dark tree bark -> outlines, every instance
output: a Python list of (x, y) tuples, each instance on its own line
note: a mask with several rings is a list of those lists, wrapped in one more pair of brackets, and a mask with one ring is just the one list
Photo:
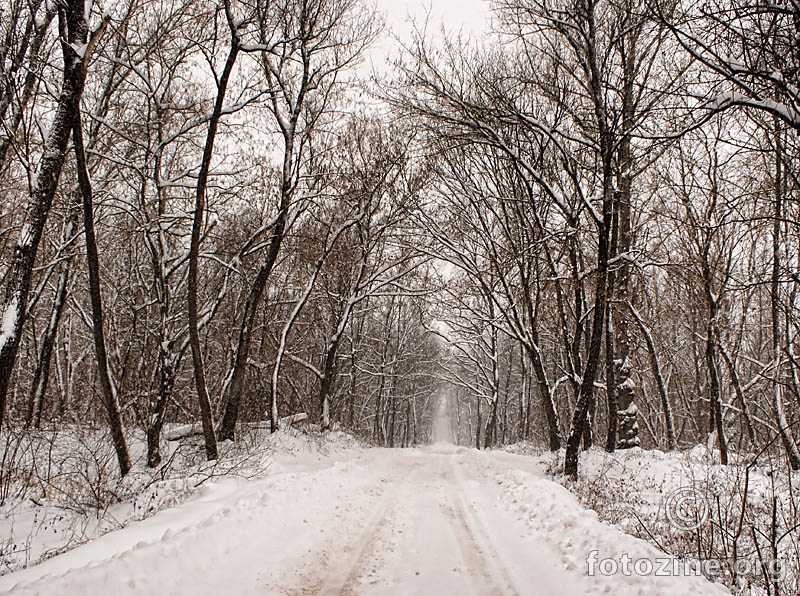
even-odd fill
[(571, 429), (567, 442), (564, 469), (564, 474), (577, 479), (580, 444), (594, 395), (594, 384), (597, 377), (601, 354), (609, 294), (608, 280), (610, 244), (612, 227), (614, 198), (613, 163), (615, 139), (606, 110), (601, 71), (598, 63), (595, 14), (596, 5), (590, 0), (578, 8), (582, 20), (587, 28), (585, 46), (586, 76), (589, 83), (595, 122), (598, 130), (598, 142), (602, 181), (602, 210), (600, 221), (596, 221), (598, 233), (597, 268), (595, 286), (595, 297), (591, 336), (578, 401), (573, 415)]
[(742, 415), (744, 419), (750, 441), (755, 447), (757, 444), (755, 429), (752, 416), (750, 412), (750, 408), (747, 402), (736, 367), (732, 359), (723, 346), (719, 346), (719, 351), (724, 360), (740, 406)]
[(490, 448), (495, 447), (498, 443), (498, 418), (499, 396), (492, 402), (485, 438), (484, 448)]
[(780, 376), (782, 356), (781, 347), (780, 287), (781, 281), (781, 224), (783, 217), (784, 190), (783, 171), (783, 155), (780, 125), (776, 118), (775, 125), (775, 141), (776, 141), (773, 215), (772, 228), (772, 265), (770, 285), (770, 297), (772, 348), (772, 356), (775, 362), (775, 368), (773, 384), (773, 405), (779, 432), (790, 466), (794, 470), (800, 469), (800, 453), (790, 428), (783, 408), (782, 397), (783, 388)]
[(200, 169), (198, 174), (188, 262), (189, 268), (187, 284), (187, 310), (191, 353), (194, 373), (194, 382), (201, 412), (206, 455), (209, 460), (217, 459), (218, 455), (216, 432), (214, 426), (212, 408), (206, 380), (199, 329), (198, 284), (200, 239), (205, 216), (207, 187), (216, 136), (219, 123), (222, 117), (224, 103), (231, 74), (235, 65), (240, 49), (238, 26), (234, 21), (229, 0), (225, 1), (225, 11), (231, 36), (230, 47), (223, 69), (217, 81), (217, 94), (214, 106), (209, 122)]
[(113, 443), (117, 457), (121, 476), (125, 476), (131, 468), (131, 464), (124, 432), (117, 396), (111, 381), (104, 332), (104, 317), (101, 292), (98, 250), (94, 226), (93, 197), (84, 149), (80, 105), (77, 106), (73, 128), (73, 141), (76, 158), (76, 166), (83, 207), (84, 228), (92, 319), (92, 332), (102, 400), (105, 408)]
[(265, 257), (251, 286), (245, 303), (242, 321), (239, 331), (237, 345), (224, 413), (218, 431), (219, 440), (234, 440), (236, 427), (249, 354), (252, 330), (255, 323), (255, 319), (268, 280), (279, 254), (285, 232), (287, 215), (288, 201), (282, 197), (288, 196), (283, 192), (277, 220), (271, 231), (271, 236)]
[(553, 397), (551, 393), (543, 363), (538, 348), (526, 344), (525, 348), (531, 364), (534, 374), (538, 391), (539, 391), (546, 420), (547, 419), (549, 447), (551, 451), (558, 451), (561, 447), (561, 438), (557, 413)]
[(481, 438), (482, 422), (481, 407), (482, 397), (478, 396), (476, 410), (476, 422), (475, 439), (475, 443), (476, 449), (481, 450)]
[(411, 417), (411, 401), (407, 399), (406, 404), (405, 413), (405, 421), (403, 433), (402, 446), (404, 448), (410, 447), (409, 436), (410, 438), (410, 426), (412, 422)]
[(727, 442), (723, 422), (721, 392), (719, 376), (717, 349), (718, 341), (718, 308), (715, 299), (707, 291), (708, 305), (707, 333), (705, 353), (706, 364), (709, 377), (709, 393), (711, 410), (711, 417), (710, 426), (717, 435), (717, 444), (720, 451), (720, 463), (727, 466), (728, 460)]
[(87, 52), (81, 57), (74, 48), (86, 48), (88, 41), (89, 28), (84, 12), (85, 4), (84, 0), (68, 0), (59, 7), (59, 26), (63, 59), (63, 79), (53, 119), (50, 125), (38, 171), (26, 210), (25, 223), (14, 250), (2, 308), (0, 327), (0, 426), (3, 422), (6, 399), (15, 365), (23, 326), (26, 318), (33, 271), (39, 247), (65, 159), (69, 138), (85, 84)]
[[(272, 90), (270, 95), (272, 110), (283, 140), (283, 159), (281, 173), (280, 195), (276, 218), (270, 230), (270, 237), (264, 258), (250, 288), (244, 306), (224, 412), (218, 431), (220, 440), (234, 440), (250, 349), (251, 339), (256, 314), (261, 304), (261, 299), (272, 271), (279, 255), (286, 231), (289, 207), (292, 202), (297, 180), (295, 174), (295, 147), (297, 127), (309, 88), (311, 72), (310, 57), (312, 53), (308, 50), (309, 37), (317, 32), (315, 20), (306, 13), (311, 8), (304, 3), (300, 11), (299, 21), (305, 24), (300, 32), (284, 31), (288, 35), (297, 34), (299, 47), (303, 48), (298, 59), (302, 70), (296, 94), (288, 92), (287, 81), (281, 79), (286, 75), (281, 69), (285, 66), (282, 59), (276, 67), (270, 62), (271, 56), (266, 52), (262, 53), (262, 68)], [(266, 14), (260, 16), (261, 43), (266, 45), (270, 34)], [(286, 8), (287, 14), (293, 9)]]
[[(611, 210), (612, 204), (610, 196), (611, 189), (610, 180), (604, 190), (603, 209), (603, 219), (599, 227), (597, 270), (594, 310), (590, 343), (578, 401), (572, 420), (571, 431), (567, 441), (564, 472), (569, 476), (577, 479), (579, 450), (594, 393), (594, 383), (597, 377), (602, 348), (603, 333), (606, 314), (608, 270), (609, 235), (612, 215)], [(607, 159), (610, 169), (610, 155)]]
[[(346, 230), (356, 223), (356, 220), (348, 220), (333, 233), (326, 241), (325, 247), (316, 262), (303, 294), (300, 296), (282, 330), (279, 341), (272, 374), (270, 414), (271, 433), (277, 431), (279, 426), (278, 405), (280, 372), (283, 358), (286, 350), (288, 335), (310, 297), (319, 275), (326, 260), (336, 245), (337, 241)], [(351, 395), (355, 395), (355, 342), (351, 340)], [(354, 409), (353, 400), (351, 400), (350, 425), (354, 424)], [(322, 372), (322, 382), (325, 383), (328, 376), (326, 357), (326, 365)]]
[(146, 432), (147, 448), (147, 467), (155, 468), (162, 462), (160, 443), (161, 434), (166, 418), (167, 407), (172, 395), (174, 387), (176, 370), (169, 354), (160, 347), (159, 352), (158, 374), (159, 391), (152, 417), (148, 424)]
[[(672, 411), (665, 382), (653, 339), (650, 331), (633, 306), (629, 304), (629, 308), (642, 333), (644, 336), (653, 369), (653, 373), (656, 378), (658, 388), (661, 399), (665, 426), (667, 433), (669, 450), (674, 452), (678, 448)], [(742, 399), (745, 415), (752, 433), (752, 423), (748, 414), (746, 405)], [(754, 441), (754, 432), (751, 437)], [(738, 381), (736, 383), (738, 387)]]
[[(362, 18), (354, 9), (354, 4), (328, 1), (300, 2), (281, 0), (258, 11), (260, 33), (262, 70), (268, 84), (271, 111), (281, 135), (283, 146), (280, 189), (276, 217), (269, 231), (270, 235), (264, 258), (248, 292), (239, 330), (233, 368), (225, 402), (225, 409), (218, 433), (221, 440), (234, 440), (249, 356), (252, 332), (257, 310), (261, 307), (261, 299), (280, 252), (299, 181), (300, 159), (307, 150), (309, 139), (316, 127), (318, 118), (325, 112), (339, 72), (351, 61), (356, 58), (373, 34), (373, 24), (370, 18)], [(352, 27), (351, 22), (359, 22), (358, 28)], [(276, 32), (279, 39), (272, 39)]]
[(323, 430), (328, 430), (331, 426), (330, 403), (331, 390), (337, 376), (336, 365), (336, 355), (338, 348), (339, 342), (335, 337), (328, 345), (324, 359), (318, 399), (321, 411), (321, 426)]
[(71, 208), (64, 226), (62, 246), (67, 253), (58, 280), (50, 317), (46, 328), (42, 335), (41, 348), (30, 391), (27, 423), (35, 428), (40, 427), (45, 395), (49, 380), (52, 356), (58, 330), (67, 300), (67, 295), (73, 258), (72, 250), (70, 246), (79, 227), (82, 209), (80, 205), (76, 205)]

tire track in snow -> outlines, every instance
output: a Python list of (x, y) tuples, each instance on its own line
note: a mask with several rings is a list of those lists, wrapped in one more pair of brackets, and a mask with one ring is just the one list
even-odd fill
[(330, 543), (316, 556), (322, 561), (300, 580), (302, 587), (286, 592), (287, 596), (355, 596), (361, 593), (371, 593), (372, 587), (357, 582), (376, 567), (381, 568), (380, 560), (385, 553), (382, 536), (390, 522), (399, 515), (405, 518), (417, 499), (421, 498), (427, 501), (426, 509), (438, 510), (445, 528), (449, 528), (452, 547), (460, 560), (465, 572), (472, 578), (473, 590), (466, 591), (485, 596), (519, 596), (522, 592), (517, 590), (496, 549), (473, 507), (464, 501), (465, 488), (451, 458), (447, 456), (439, 456), (437, 462), (430, 462), (421, 469), (415, 466), (397, 478), (381, 479), (385, 484), (363, 528), (352, 538)]
[(365, 529), (355, 543), (349, 546), (350, 557), (338, 564), (323, 582), (316, 592), (317, 596), (354, 596), (353, 585), (360, 574), (373, 548), (378, 534), (386, 520), (388, 512), (395, 507), (397, 496), (386, 496), (373, 513)]
[(448, 459), (444, 473), (449, 487), (449, 498), (453, 505), (453, 526), (466, 563), (470, 565), (470, 570), (476, 570), (483, 577), (493, 596), (519, 596), (520, 592), (515, 588), (514, 583), (492, 543), (491, 539), (477, 515), (473, 507), (465, 503), (463, 498), (464, 490), (460, 477), (452, 462)]
[(416, 473), (416, 466), (397, 479), (393, 481), (381, 477), (380, 482), (394, 485), (383, 488), (378, 504), (374, 507), (367, 523), (355, 538), (346, 543), (340, 550), (340, 555), (329, 555), (330, 551), (338, 545), (334, 543), (320, 553), (323, 560), (322, 569), (314, 569), (304, 579), (305, 587), (285, 592), (287, 596), (352, 596), (356, 594), (353, 587), (355, 582), (361, 575), (365, 565), (373, 553), (376, 540), (392, 511), (396, 509), (400, 494), (398, 487), (404, 485), (407, 480)]

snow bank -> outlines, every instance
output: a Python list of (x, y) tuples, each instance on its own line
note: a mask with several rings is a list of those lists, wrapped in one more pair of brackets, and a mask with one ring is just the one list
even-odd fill
[(729, 466), (719, 465), (719, 453), (702, 444), (681, 453), (636, 448), (608, 453), (597, 447), (581, 454), (579, 480), (573, 483), (561, 475), (564, 453), (544, 453), (528, 444), (510, 446), (507, 451), (528, 455), (538, 469), (562, 484), (581, 505), (594, 511), (603, 522), (616, 526), (631, 536), (645, 540), (660, 552), (694, 565), (700, 564), (702, 571), (726, 586), (736, 595), (758, 596), (767, 593), (765, 583), (776, 578), (784, 593), (796, 593), (800, 580), (800, 563), (796, 530), (800, 489), (787, 472), (785, 462), (778, 456), (731, 453)]
[[(605, 559), (620, 560), (627, 555), (632, 561), (643, 560), (655, 562), (666, 557), (663, 553), (644, 541), (622, 533), (618, 529), (600, 521), (595, 511), (585, 509), (567, 489), (546, 479), (517, 469), (498, 477), (498, 481), (506, 490), (506, 505), (527, 521), (530, 530), (558, 554), (564, 568), (587, 577), (587, 594), (599, 594), (663, 596), (687, 595), (706, 596), (724, 596), (730, 593), (721, 585), (712, 584), (703, 577), (676, 575), (657, 577), (655, 567), (651, 574), (638, 574), (634, 571), (625, 576), (622, 567), (615, 574), (604, 574), (599, 567), (599, 561)], [(591, 569), (588, 558), (595, 552), (598, 565)]]
[[(0, 576), (32, 567), (42, 573), (48, 568), (46, 562), (56, 556), (68, 566), (96, 558), (98, 554), (123, 552), (161, 527), (181, 527), (182, 521), (167, 511), (153, 523), (148, 518), (187, 502), (186, 515), (202, 516), (217, 500), (240, 490), (243, 482), (288, 470), (320, 468), (335, 462), (337, 456), (362, 444), (342, 432), (320, 433), (312, 430), (309, 435), (294, 429), (273, 433), (264, 428), (243, 428), (238, 442), (220, 444), (221, 458), (214, 462), (206, 462), (202, 456), (201, 437), (191, 436), (165, 444), (164, 461), (158, 469), (145, 468), (145, 444), (142, 436), (128, 437), (135, 465), (125, 479), (119, 480), (113, 450), (103, 432), (72, 427), (53, 431), (40, 431), (10, 436), (7, 430), (0, 439), (0, 458), (9, 468), (0, 478)], [(164, 437), (185, 433), (186, 428), (168, 424)], [(107, 534), (132, 525), (137, 528), (123, 534)], [(80, 556), (69, 551), (85, 544)]]

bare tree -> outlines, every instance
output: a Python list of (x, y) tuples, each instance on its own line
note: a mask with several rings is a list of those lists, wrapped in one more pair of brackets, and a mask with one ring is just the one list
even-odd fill
[(40, 0), (32, 3), (15, 1), (9, 3), (7, 17), (0, 33), (2, 40), (0, 44), (0, 71), (3, 83), (0, 95), (0, 171), (4, 170), (9, 161), (9, 151), (14, 148), (18, 132), (27, 108), (35, 96), (45, 62), (46, 48), (50, 28), (57, 11), (55, 5)]
[(268, 84), (270, 110), (279, 131), (282, 147), (278, 201), (274, 220), (266, 227), (269, 234), (262, 261), (249, 289), (241, 318), (234, 362), (228, 386), (224, 413), (218, 431), (220, 440), (234, 440), (256, 314), (261, 306), (261, 299), (280, 252), (282, 242), (291, 218), (290, 210), (296, 207), (297, 195), (303, 175), (303, 161), (320, 120), (328, 113), (331, 101), (340, 85), (339, 79), (343, 71), (359, 57), (362, 51), (375, 35), (374, 15), (365, 12), (352, 0), (303, 0), (299, 2), (282, 0), (263, 4), (258, 11), (259, 41), (250, 49), (260, 52), (262, 72)]
[(203, 353), (200, 336), (200, 319), (198, 301), (199, 256), (201, 237), (206, 211), (207, 188), (218, 128), (224, 112), (226, 96), (233, 71), (242, 46), (241, 36), (243, 27), (248, 23), (247, 19), (236, 19), (233, 12), (232, 1), (225, 0), (223, 6), (225, 18), (230, 38), (230, 44), (224, 64), (219, 74), (213, 72), (217, 90), (214, 105), (208, 123), (205, 143), (197, 179), (193, 220), (188, 258), (187, 303), (188, 327), (194, 374), (195, 388), (200, 406), (207, 459), (212, 460), (218, 457), (216, 433), (203, 360)]
[(130, 472), (131, 464), (123, 428), (117, 396), (111, 380), (105, 338), (99, 260), (96, 236), (94, 226), (94, 216), (92, 187), (87, 166), (82, 129), (81, 108), (78, 104), (72, 130), (77, 173), (83, 207), (83, 223), (89, 279), (89, 287), (92, 315), (92, 332), (103, 403), (105, 407), (112, 438), (119, 465), (121, 477)]
[(0, 424), (5, 410), (5, 404), (28, 307), (28, 300), (36, 257), (56, 190), (68, 147), (68, 142), (85, 84), (88, 60), (102, 28), (93, 32), (91, 37), (85, 3), (70, 0), (59, 7), (58, 18), (63, 64), (61, 88), (34, 184), (26, 209), (25, 222), (14, 250), (14, 255), (6, 287), (0, 326)]

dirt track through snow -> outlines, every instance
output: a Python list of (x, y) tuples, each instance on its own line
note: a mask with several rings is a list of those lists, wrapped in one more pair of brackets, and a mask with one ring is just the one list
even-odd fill
[[(454, 454), (432, 454), (423, 462), (416, 459), (399, 461), (397, 478), (386, 480), (374, 512), (362, 530), (346, 543), (332, 546), (341, 550), (339, 557), (326, 552), (312, 554), (311, 572), (301, 580), (302, 586), (287, 590), (287, 594), (318, 594), (322, 596), (348, 596), (360, 594), (424, 593), (435, 588), (437, 593), (516, 596), (520, 593), (514, 588), (500, 556), (496, 553), (486, 532), (461, 497), (464, 491), (455, 469)], [(409, 470), (402, 471), (404, 464)]]

